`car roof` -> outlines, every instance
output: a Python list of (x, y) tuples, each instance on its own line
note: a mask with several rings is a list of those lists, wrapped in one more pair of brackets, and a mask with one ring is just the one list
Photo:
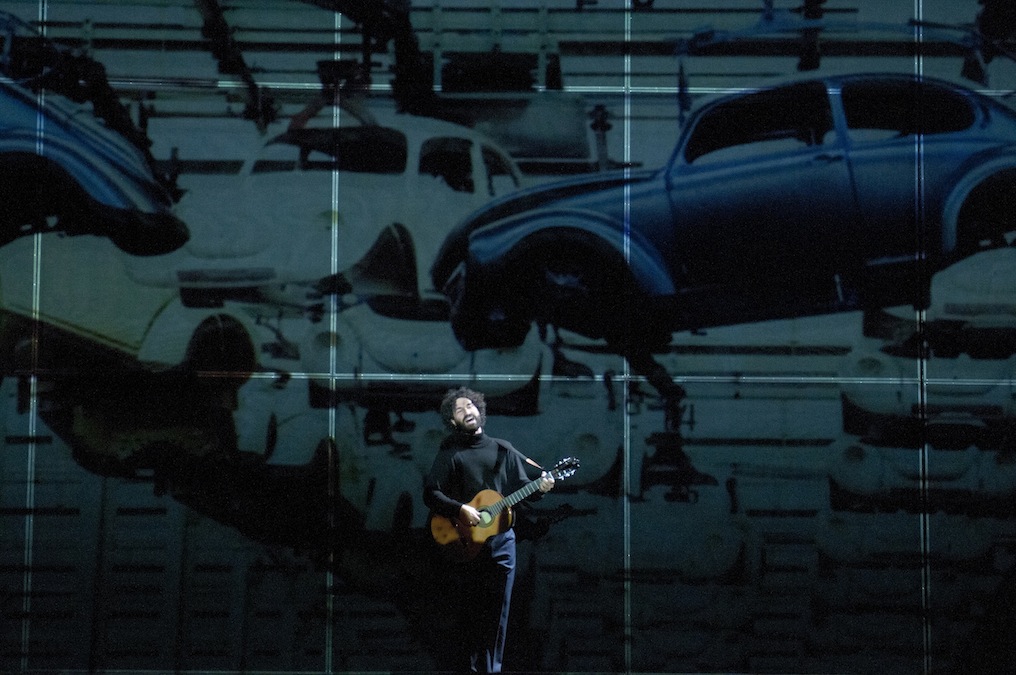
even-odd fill
[(378, 140), (403, 136), (411, 153), (429, 139), (439, 137), (465, 138), (486, 147), (493, 148), (510, 164), (517, 175), (521, 173), (515, 160), (509, 152), (495, 140), (485, 134), (470, 127), (439, 119), (382, 109), (378, 110), (370, 109), (367, 115), (343, 111), (333, 117), (333, 108), (326, 108), (303, 125), (292, 128), (283, 127), (276, 133), (269, 134), (268, 139), (257, 146), (245, 160), (241, 173), (247, 173), (268, 146), (279, 143), (311, 146), (328, 144), (327, 136), (337, 129), (361, 129)]
[(476, 129), (452, 122), (435, 118), (403, 113), (387, 109), (369, 109), (368, 115), (361, 116), (350, 112), (340, 111), (337, 116), (333, 117), (331, 108), (326, 108), (324, 112), (311, 119), (300, 128), (309, 129), (330, 129), (374, 126), (396, 130), (406, 136), (409, 145), (417, 145), (427, 138), (438, 136), (448, 136), (465, 137), (498, 149), (505, 155), (510, 155), (497, 141)]
[(761, 78), (756, 85), (718, 89), (708, 92), (695, 102), (692, 110), (696, 112), (720, 101), (751, 93), (770, 90), (785, 86), (815, 82), (821, 82), (828, 88), (853, 80), (900, 80), (904, 79), (919, 80), (941, 84), (951, 88), (982, 95), (969, 80), (958, 77), (954, 78), (939, 76), (920, 75), (911, 71), (858, 71), (854, 69), (824, 69), (820, 71), (807, 71), (790, 75), (783, 75), (770, 78)]

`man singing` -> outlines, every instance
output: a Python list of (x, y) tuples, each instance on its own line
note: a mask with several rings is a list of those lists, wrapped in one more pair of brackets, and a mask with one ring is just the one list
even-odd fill
[[(504, 440), (493, 438), (484, 433), (486, 404), (482, 393), (462, 387), (448, 392), (441, 403), (440, 414), (453, 431), (442, 443), (425, 483), (423, 497), (425, 503), (432, 513), (471, 527), (481, 524), (481, 513), (469, 503), (481, 490), (492, 490), (502, 495), (508, 495), (539, 479), (538, 489), (529, 499), (538, 498), (554, 487), (554, 478)], [(459, 598), (457, 614), (458, 643), (463, 650), (453, 667), (465, 672), (501, 673), (516, 562), (516, 538), (513, 529), (489, 537), (476, 557), (452, 566), (450, 570), (455, 587), (449, 590)]]

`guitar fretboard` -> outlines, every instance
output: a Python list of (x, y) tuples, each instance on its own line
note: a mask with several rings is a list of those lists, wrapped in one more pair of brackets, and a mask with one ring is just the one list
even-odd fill
[(506, 508), (510, 508), (534, 493), (539, 488), (539, 479), (529, 483), (515, 492), (484, 509), (496, 517)]

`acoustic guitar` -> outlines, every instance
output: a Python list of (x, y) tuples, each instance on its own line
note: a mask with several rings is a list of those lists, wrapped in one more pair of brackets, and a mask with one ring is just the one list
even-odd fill
[[(450, 519), (437, 514), (431, 514), (430, 523), (431, 533), (435, 541), (444, 547), (451, 557), (468, 560), (475, 556), (490, 537), (504, 532), (511, 528), (515, 520), (511, 507), (538, 491), (540, 478), (529, 483), (506, 497), (502, 497), (497, 491), (488, 489), (482, 490), (468, 503), (479, 511), (480, 521), (478, 525), (472, 526), (455, 518)], [(562, 481), (575, 473), (581, 464), (576, 458), (568, 457), (558, 461), (547, 473), (553, 477), (556, 482)]]

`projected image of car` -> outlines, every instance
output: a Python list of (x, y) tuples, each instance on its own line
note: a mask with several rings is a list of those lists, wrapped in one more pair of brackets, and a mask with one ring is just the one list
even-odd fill
[(1016, 465), (1009, 450), (979, 447), (976, 440), (984, 431), (983, 426), (961, 418), (954, 420), (941, 418), (928, 424), (927, 439), (914, 445), (898, 445), (851, 440), (831, 449), (828, 471), (830, 483), (830, 505), (834, 511), (847, 510), (894, 512), (898, 510), (919, 513), (929, 499), (936, 509), (948, 513), (965, 513), (971, 515), (1009, 515), (1016, 486)]
[(955, 429), (970, 435), (957, 442), (998, 449), (1007, 446), (1016, 430), (1016, 313), (1016, 247), (988, 250), (969, 257), (934, 275), (931, 287), (931, 303), (919, 322), (911, 308), (893, 307), (871, 313), (864, 321), (864, 335), (843, 361), (839, 371), (844, 431), (874, 442), (919, 446), (928, 436), (931, 423), (938, 429)]
[(964, 87), (909, 75), (857, 74), (801, 79), (758, 90), (742, 91), (702, 104), (689, 120), (667, 165), (657, 170), (604, 174), (529, 189), (494, 202), (466, 218), (448, 237), (431, 271), (433, 285), (450, 296), (454, 332), (468, 349), (518, 343), (534, 320), (623, 346), (635, 340), (644, 345), (666, 344), (674, 331), (895, 305), (926, 305), (930, 274), (982, 249), (1007, 245), (1005, 235), (1016, 230), (1016, 114), (1003, 105)]
[[(529, 380), (549, 362), (536, 332), (510, 349), (473, 354), (461, 349), (450, 329), (448, 298), (430, 287), (426, 270), (452, 225), (474, 209), (519, 187), (519, 172), (509, 154), (487, 137), (467, 127), (429, 118), (378, 111), (317, 110), (311, 106), (247, 160), (232, 190), (208, 191), (195, 184), (178, 206), (193, 231), (190, 243), (169, 255), (126, 263), (132, 281), (147, 288), (179, 289), (183, 303), (192, 308), (240, 307), (263, 322), (278, 322), (309, 378), (311, 405), (324, 408), (345, 401), (402, 411), (433, 407), (433, 398), (447, 388), (446, 378), (474, 378), (478, 372), (525, 375), (488, 384), (490, 398), (511, 397), (518, 390), (532, 391)], [(338, 313), (334, 324), (319, 320), (330, 310)], [(531, 394), (514, 408), (532, 409)]]
[[(85, 57), (62, 57), (60, 50), (7, 12), (0, 12), (0, 203), (0, 246), (27, 234), (46, 232), (107, 237), (128, 254), (147, 256), (166, 253), (180, 247), (188, 238), (187, 227), (173, 214), (171, 197), (167, 187), (156, 179), (151, 165), (141, 149), (108, 123), (119, 109), (80, 103), (63, 94), (63, 88), (100, 96), (107, 86), (101, 66)], [(108, 113), (108, 119), (99, 119), (96, 109)]]
[[(345, 111), (334, 119), (329, 115), (296, 122), (270, 140), (246, 162), (232, 189), (209, 191), (196, 184), (181, 201), (178, 211), (192, 228), (192, 242), (170, 255), (129, 265), (132, 277), (147, 285), (180, 288), (186, 302), (205, 304), (236, 298), (250, 299), (286, 291), (293, 302), (304, 303), (308, 286), (354, 267), (391, 228), (398, 228), (402, 254), (386, 261), (384, 274), (399, 279), (386, 292), (393, 294), (427, 292), (430, 279), (416, 269), (426, 269), (453, 223), (491, 199), (519, 188), (519, 173), (509, 155), (484, 136), (468, 128), (435, 119), (377, 112), (359, 118)], [(341, 293), (349, 289), (333, 278), (323, 288)], [(375, 283), (368, 291), (385, 295), (386, 288)]]

